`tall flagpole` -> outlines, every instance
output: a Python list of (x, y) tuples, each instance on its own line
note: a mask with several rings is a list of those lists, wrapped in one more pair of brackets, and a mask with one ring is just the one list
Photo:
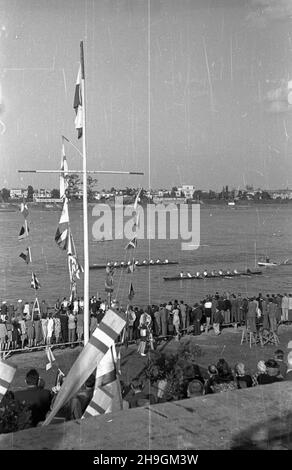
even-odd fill
[(89, 260), (88, 237), (88, 218), (87, 195), (87, 168), (86, 145), (86, 115), (85, 108), (86, 104), (85, 89), (84, 57), (83, 41), (80, 41), (80, 53), (81, 75), (81, 85), (82, 107), (82, 142), (83, 164), (83, 221), (84, 243), (84, 345), (88, 344), (89, 338)]

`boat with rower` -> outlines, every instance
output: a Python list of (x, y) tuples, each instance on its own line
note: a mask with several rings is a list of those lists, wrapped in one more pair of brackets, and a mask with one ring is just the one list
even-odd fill
[[(134, 264), (138, 267), (164, 266), (178, 264), (178, 261), (172, 261), (167, 259), (163, 260), (157, 259), (158, 260), (146, 259), (142, 261), (136, 260)], [(131, 265), (131, 261), (126, 262), (126, 261), (111, 261), (105, 264), (96, 264), (90, 265), (90, 269), (104, 269), (108, 267), (115, 268), (125, 268)]]
[(219, 270), (218, 272), (214, 271), (209, 274), (206, 270), (202, 273), (198, 272), (194, 274), (181, 272), (180, 275), (174, 276), (165, 276), (164, 279), (165, 281), (188, 280), (197, 280), (212, 279), (223, 278), (228, 279), (236, 277), (247, 276), (249, 277), (255, 275), (261, 275), (262, 271), (257, 270), (253, 271), (249, 269), (244, 270), (246, 271), (239, 271), (235, 270), (231, 271), (225, 271)]
[(273, 262), (268, 258), (267, 258), (263, 261), (258, 261), (257, 264), (259, 266), (265, 267), (269, 267), (278, 266), (278, 263)]

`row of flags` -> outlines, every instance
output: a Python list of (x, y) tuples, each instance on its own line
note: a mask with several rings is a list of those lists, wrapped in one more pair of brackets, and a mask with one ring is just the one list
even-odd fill
[[(28, 238), (29, 234), (29, 230), (27, 218), (28, 218), (29, 212), (28, 208), (27, 203), (23, 200), (20, 207), (20, 211), (22, 214), (24, 218), (24, 223), (22, 226), (18, 237), (19, 241)], [(31, 248), (28, 246), (25, 250), (20, 253), (19, 257), (24, 260), (25, 263), (28, 264), (32, 263), (32, 259)], [(33, 272), (32, 271), (31, 284), (30, 282), (31, 288), (32, 288), (36, 290), (40, 288), (42, 286), (41, 285), (35, 273)]]

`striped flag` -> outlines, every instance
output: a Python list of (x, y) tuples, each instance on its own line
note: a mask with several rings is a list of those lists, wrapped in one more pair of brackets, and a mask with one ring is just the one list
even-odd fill
[(36, 276), (35, 273), (32, 272), (31, 288), (35, 288), (33, 289), (38, 290), (41, 286), (41, 285)]
[(83, 121), (82, 101), (81, 82), (81, 64), (80, 64), (78, 72), (78, 74), (76, 82), (74, 100), (73, 107), (75, 110), (76, 115), (75, 120), (75, 127), (78, 132), (78, 139), (82, 137)]
[(0, 360), (0, 402), (6, 393), (14, 377), (16, 371), (16, 367), (13, 366), (4, 361)]
[(22, 202), (20, 208), (20, 210), (26, 220), (27, 216), (28, 218), (29, 213), (27, 204), (24, 202)]
[(21, 228), (18, 238), (20, 240), (27, 238), (29, 235), (29, 228), (26, 221), (25, 222), (25, 223)]
[[(91, 401), (87, 407), (82, 418), (86, 418), (106, 413), (109, 413), (113, 411), (114, 401), (118, 401), (120, 405), (119, 389), (117, 382), (117, 373), (119, 373), (118, 367), (117, 365), (118, 359), (115, 348), (114, 342), (112, 346), (108, 351), (98, 365), (96, 371), (96, 375), (95, 390)], [(119, 405), (117, 409), (121, 409)]]
[(52, 351), (50, 347), (48, 346), (46, 349), (46, 354), (49, 362), (46, 365), (46, 371), (50, 370), (52, 367), (52, 363), (55, 362), (55, 358)]
[(125, 249), (129, 249), (136, 248), (137, 246), (137, 238), (135, 237), (131, 240), (130, 241), (125, 248)]
[(27, 263), (25, 264), (28, 264), (32, 262), (31, 256), (31, 252), (29, 246), (24, 253), (23, 251), (19, 256), (20, 257)]
[(58, 226), (55, 236), (55, 240), (57, 244), (62, 250), (66, 250), (68, 245), (69, 239), (68, 229), (66, 229), (61, 232)]
[(132, 300), (135, 294), (134, 289), (132, 283), (132, 281), (129, 288), (128, 299), (131, 301)]
[(121, 312), (108, 309), (106, 313), (99, 325), (92, 334), (89, 341), (83, 349), (70, 370), (57, 396), (52, 410), (43, 425), (48, 425), (64, 404), (68, 402), (73, 395), (77, 392), (105, 355), (126, 324), (125, 314)]
[(68, 204), (68, 200), (69, 199), (65, 198), (61, 215), (59, 222), (59, 224), (65, 223), (69, 223), (69, 219)]

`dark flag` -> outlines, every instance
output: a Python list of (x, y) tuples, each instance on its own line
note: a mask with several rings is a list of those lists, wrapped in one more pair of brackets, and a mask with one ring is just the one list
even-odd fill
[(29, 264), (31, 261), (31, 254), (29, 246), (24, 253), (23, 251), (19, 256), (20, 257), (27, 263), (25, 264)]
[(73, 107), (75, 110), (76, 115), (75, 120), (75, 127), (78, 132), (78, 139), (82, 137), (83, 121), (82, 102), (81, 81), (81, 65), (80, 65), (77, 78), (75, 90), (74, 100)]
[(62, 233), (60, 230), (58, 226), (55, 236), (55, 240), (57, 244), (62, 250), (66, 250), (68, 246), (69, 238), (68, 229), (65, 229)]
[(18, 238), (20, 240), (27, 238), (29, 235), (29, 229), (27, 223), (25, 223), (25, 225), (21, 227), (21, 228)]
[(131, 301), (132, 300), (135, 294), (134, 289), (132, 283), (132, 281), (129, 288), (128, 299)]

